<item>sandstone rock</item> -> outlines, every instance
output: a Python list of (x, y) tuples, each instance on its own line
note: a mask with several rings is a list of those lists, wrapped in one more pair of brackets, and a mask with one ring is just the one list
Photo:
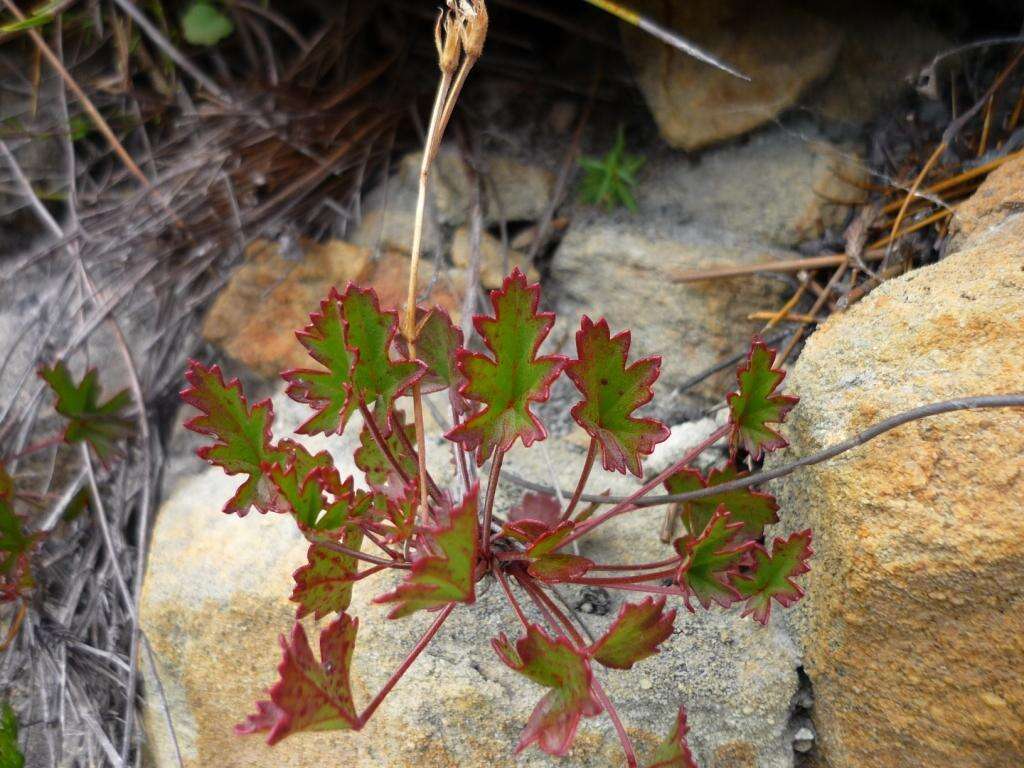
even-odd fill
[[(287, 601), (292, 571), (304, 562), (306, 544), (284, 516), (227, 517), (218, 507), (238, 481), (208, 469), (181, 484), (159, 513), (144, 590), (141, 620), (153, 649), (186, 768), (287, 768), (320, 764), (328, 753), (352, 768), (503, 765), (537, 768), (567, 765), (532, 749), (515, 759), (512, 750), (532, 707), (543, 691), (495, 660), (488, 640), (501, 631), (514, 631), (515, 622), (497, 586), (482, 584), (475, 606), (461, 606), (361, 733), (299, 734), (270, 750), (259, 737), (237, 738), (230, 730), (274, 679), (279, 653), (276, 637), (291, 625), (295, 606)], [(787, 728), (791, 701), (797, 685), (795, 649), (778, 626), (760, 627), (734, 613), (680, 615), (676, 633), (659, 655), (626, 672), (598, 673), (643, 753), (661, 739), (680, 701), (688, 706), (693, 747), (703, 768), (790, 768), (793, 760)], [(362, 619), (353, 675), (357, 701), (367, 702), (432, 618), (425, 615), (390, 623), (370, 598), (389, 589), (391, 579), (368, 579), (357, 589), (352, 611)], [(659, 557), (666, 551), (657, 539), (660, 509), (627, 517), (585, 551), (601, 559)], [(585, 452), (550, 441), (549, 451), (515, 449), (506, 461), (513, 470), (543, 479), (554, 466), (566, 485), (582, 463)], [(587, 768), (622, 764), (620, 749), (606, 717), (584, 721), (569, 763)], [(155, 768), (177, 766), (153, 675), (147, 681), (146, 725)], [(613, 595), (606, 614), (584, 617), (593, 632), (600, 633), (617, 613), (620, 601)], [(598, 472), (591, 488), (622, 490), (630, 481)], [(296, 424), (303, 413), (278, 397), (278, 422)], [(519, 498), (520, 492), (506, 482), (501, 491), (501, 509)], [(353, 449), (355, 424), (333, 445), (343, 451)], [(445, 472), (446, 456), (434, 450), (438, 473)], [(579, 593), (565, 589), (566, 600), (580, 602)], [(345, 472), (352, 467), (338, 451), (337, 461)]]
[(646, 0), (632, 4), (640, 11), (645, 12), (748, 75), (752, 81), (745, 82), (667, 46), (645, 32), (631, 26), (623, 26), (623, 33), (635, 76), (665, 140), (675, 148), (693, 150), (745, 133), (767, 122), (792, 105), (809, 85), (829, 74), (840, 48), (841, 32), (834, 25), (796, 3), (779, 1), (763, 3), (740, 0), (666, 3)]
[(560, 296), (560, 318), (566, 334), (575, 330), (579, 313), (606, 317), (614, 330), (632, 329), (634, 355), (660, 354), (663, 358), (661, 377), (656, 385), (654, 405), (660, 414), (673, 413), (682, 405), (717, 403), (735, 382), (734, 373), (729, 372), (709, 378), (679, 401), (672, 394), (675, 386), (687, 377), (700, 372), (743, 349), (760, 326), (746, 319), (747, 313), (778, 305), (784, 286), (767, 277), (673, 285), (674, 273), (729, 263), (741, 264), (793, 256), (790, 252), (754, 245), (738, 235), (695, 226), (674, 227), (651, 219), (577, 218), (552, 260), (551, 273)]
[[(485, 288), (492, 289), (500, 288), (507, 273), (517, 266), (525, 272), (530, 281), (539, 281), (540, 276), (527, 255), (510, 247), (508, 254), (509, 270), (504, 269), (504, 258), (501, 241), (484, 231), (481, 238), (480, 251), (480, 281)], [(452, 260), (457, 267), (468, 268), (470, 261), (470, 242), (469, 229), (461, 226), (455, 233), (452, 244)]]
[[(952, 764), (1012, 768), (1024, 762), (1024, 548), (1024, 410), (960, 411), (908, 424), (832, 461), (800, 472), (776, 484), (784, 530), (813, 527), (816, 551), (804, 601), (789, 614), (803, 648), (804, 664), (815, 689), (814, 719), (820, 753), (829, 768), (911, 768)], [(1019, 350), (1024, 342), (1024, 216), (1018, 214), (992, 225), (991, 221), (1018, 189), (996, 176), (968, 206), (989, 229), (975, 230), (949, 258), (886, 283), (845, 314), (835, 315), (810, 338), (788, 381), (788, 391), (801, 397), (785, 428), (792, 448), (772, 460), (779, 463), (817, 451), (891, 415), (919, 405), (958, 396), (1020, 392), (1024, 368)]]
[[(356, 228), (348, 234), (348, 239), (355, 244), (375, 252), (394, 250), (407, 254), (411, 251), (418, 191), (415, 174), (407, 179), (404, 174), (397, 174), (370, 192), (364, 202), (364, 212)], [(424, 220), (422, 248), (424, 253), (436, 253), (440, 246), (440, 233), (433, 207), (429, 206)]]
[[(245, 264), (238, 268), (215, 301), (203, 324), (203, 337), (217, 345), (233, 358), (263, 376), (275, 376), (284, 369), (309, 364), (308, 353), (295, 338), (295, 332), (307, 324), (310, 313), (315, 311), (334, 285), (342, 291), (349, 280), (375, 287), (385, 308), (399, 308), (405, 303), (409, 269), (409, 256), (386, 251), (375, 261), (371, 259), (370, 250), (335, 239), (323, 245), (308, 245), (304, 256), (296, 260), (284, 258), (276, 245), (260, 240), (249, 247)], [(455, 313), (463, 290), (457, 275), (431, 281), (433, 270), (428, 262), (421, 267), (421, 287), (432, 286), (429, 300)]]
[(976, 234), (984, 232), (1003, 221), (1009, 214), (1021, 212), (1024, 208), (1024, 158), (1019, 157), (1005, 163), (989, 174), (977, 192), (957, 207), (954, 218), (954, 247), (961, 245)]
[[(504, 221), (533, 220), (539, 218), (549, 203), (555, 182), (555, 175), (546, 169), (534, 164), (522, 162), (514, 158), (497, 154), (484, 154), (483, 161), (484, 192), (491, 205), (484, 212), (485, 223), (489, 225)], [(431, 191), (441, 223), (457, 226), (467, 221), (471, 205), (471, 178), (467, 173), (460, 153), (453, 148), (443, 147), (436, 158), (431, 173)], [(412, 153), (403, 158), (400, 169), (402, 183), (415, 188), (423, 153)]]
[(780, 128), (760, 132), (742, 146), (729, 146), (704, 152), (697, 162), (675, 155), (656, 162), (636, 192), (642, 215), (672, 215), (679, 219), (740, 233), (760, 241), (786, 247), (820, 237), (826, 229), (841, 230), (851, 207), (866, 201), (867, 170), (854, 148), (836, 146), (820, 138), (815, 129), (808, 127), (797, 132)]

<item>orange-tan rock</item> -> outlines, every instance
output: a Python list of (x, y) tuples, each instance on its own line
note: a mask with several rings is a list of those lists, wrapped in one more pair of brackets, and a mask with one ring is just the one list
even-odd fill
[[(795, 474), (776, 484), (784, 529), (814, 528), (816, 551), (805, 600), (791, 614), (815, 694), (814, 715), (822, 764), (832, 768), (914, 768), (949, 765), (1019, 768), (1024, 761), (1024, 410), (960, 411), (910, 423), (835, 460)], [(972, 213), (956, 251), (940, 262), (888, 282), (842, 316), (837, 314), (810, 338), (787, 383), (790, 392), (802, 397), (785, 430), (793, 446), (772, 461), (779, 464), (831, 445), (884, 418), (916, 406), (960, 396), (1022, 392), (1024, 366), (1024, 215), (1005, 216), (1019, 195), (1019, 166), (995, 175), (961, 211)]]

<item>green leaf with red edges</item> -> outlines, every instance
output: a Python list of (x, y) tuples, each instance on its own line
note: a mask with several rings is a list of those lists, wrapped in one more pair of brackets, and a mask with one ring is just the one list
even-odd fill
[(324, 513), (313, 519), (305, 518), (297, 521), (300, 529), (308, 539), (315, 542), (325, 539), (337, 540), (351, 527), (360, 524), (367, 515), (375, 496), (363, 490), (354, 488), (354, 480), (350, 475), (342, 482), (336, 469), (332, 466), (315, 469), (312, 478), (318, 483), (322, 491), (331, 495), (331, 501), (325, 502)]
[(322, 365), (323, 369), (296, 369), (285, 372), (282, 377), (290, 383), (286, 393), (295, 401), (310, 405), (316, 413), (297, 429), (301, 434), (342, 433), (357, 404), (352, 395), (351, 377), (352, 355), (346, 343), (346, 332), (340, 296), (334, 288), (329, 296), (321, 302), (320, 312), (310, 315), (310, 324), (296, 335), (313, 359)]
[(565, 756), (571, 746), (581, 717), (592, 717), (601, 713), (602, 707), (592, 692), (592, 671), (585, 655), (573, 647), (565, 637), (552, 638), (536, 625), (529, 624), (526, 636), (517, 640), (514, 646), (504, 633), (491, 642), (500, 659), (511, 668), (538, 684), (551, 689), (543, 697), (533, 711), (516, 749), (517, 753), (536, 742), (545, 753), (557, 756)]
[[(312, 543), (307, 554), (308, 563), (297, 570), (293, 575), (295, 586), (290, 599), (299, 604), (296, 618), (300, 619), (312, 613), (316, 621), (330, 613), (341, 613), (349, 607), (355, 578), (358, 570), (359, 561), (353, 556), (333, 550), (324, 543)], [(363, 533), (359, 527), (349, 527), (341, 538), (341, 544), (357, 552), (362, 545)]]
[[(555, 551), (574, 529), (574, 522), (566, 521), (540, 534), (530, 545), (524, 553), (525, 558), (529, 560), (528, 571), (532, 576), (546, 582), (566, 581), (583, 575), (594, 565), (593, 561), (577, 555), (565, 553), (556, 553)], [(522, 528), (523, 522), (509, 524)]]
[(777, 353), (759, 339), (755, 339), (751, 346), (746, 362), (738, 371), (739, 390), (727, 396), (732, 428), (730, 436), (730, 451), (734, 457), (741, 446), (745, 448), (755, 461), (760, 459), (765, 452), (788, 446), (788, 442), (769, 424), (782, 423), (799, 398), (775, 393), (785, 376), (785, 372), (773, 367)]
[(313, 456), (303, 445), (290, 440), (282, 440), (277, 447), (288, 455), (287, 465), (270, 464), (263, 467), (276, 491), (268, 505), (274, 511), (292, 515), (301, 528), (313, 528), (326, 504), (322, 491), (320, 470), (333, 468), (333, 459), (325, 450)]
[(567, 363), (566, 373), (585, 398), (573, 407), (571, 413), (576, 422), (599, 444), (603, 466), (607, 470), (633, 474), (642, 478), (641, 456), (649, 455), (657, 444), (663, 442), (670, 434), (669, 429), (661, 422), (651, 418), (636, 418), (632, 413), (653, 399), (652, 387), (660, 372), (661, 357), (647, 357), (627, 365), (631, 336), (629, 330), (611, 337), (608, 323), (603, 319), (595, 323), (587, 316), (583, 316), (580, 330), (576, 334), (577, 359)]
[(202, 412), (186, 423), (186, 427), (200, 434), (215, 437), (215, 444), (199, 449), (198, 456), (214, 465), (219, 466), (229, 475), (243, 474), (248, 477), (224, 507), (224, 512), (245, 516), (253, 505), (260, 512), (270, 511), (275, 492), (273, 485), (266, 476), (265, 468), (284, 463), (289, 455), (271, 443), (272, 405), (267, 399), (249, 408), (237, 378), (225, 384), (220, 368), (215, 365), (209, 368), (192, 360), (185, 376), (191, 386), (181, 393), (182, 400)]
[(375, 290), (361, 289), (350, 283), (340, 299), (346, 330), (347, 347), (354, 357), (351, 375), (351, 383), (355, 397), (381, 414), (389, 414), (395, 398), (422, 377), (425, 367), (420, 361), (392, 360), (392, 350), (398, 327), (398, 317), (395, 311), (382, 311)]
[(665, 741), (660, 744), (652, 757), (652, 761), (646, 764), (645, 768), (699, 768), (690, 750), (686, 738), (688, 731), (685, 709), (681, 705), (672, 730)]
[(402, 487), (402, 495), (386, 496), (378, 493), (377, 499), (382, 500), (385, 507), (385, 515), (387, 519), (393, 526), (386, 535), (386, 542), (393, 544), (408, 541), (415, 531), (416, 513), (419, 507), (419, 494), (418, 487), (414, 482)]
[[(355, 450), (353, 458), (357, 467), (363, 471), (367, 483), (371, 488), (382, 489), (389, 485), (401, 488), (405, 482), (396, 471), (378, 444), (368, 426), (364, 425), (360, 433), (360, 447)], [(392, 454), (409, 479), (416, 477), (418, 468), (415, 458), (406, 448), (407, 442), (410, 446), (415, 440), (415, 425), (406, 425), (400, 411), (395, 410), (392, 414), (387, 432), (382, 435)], [(399, 436), (397, 429), (403, 429), (407, 438), (404, 442)]]
[(55, 410), (69, 422), (62, 437), (67, 444), (86, 442), (104, 464), (119, 452), (116, 443), (131, 432), (131, 421), (122, 414), (132, 400), (125, 389), (104, 402), (100, 403), (101, 392), (97, 370), (93, 368), (87, 371), (79, 384), (75, 384), (67, 368), (61, 361), (52, 367), (40, 369), (39, 375), (49, 386), (56, 396)]
[(771, 603), (773, 599), (785, 608), (795, 603), (805, 594), (794, 579), (810, 570), (807, 562), (813, 553), (811, 546), (811, 530), (794, 533), (787, 539), (775, 538), (770, 556), (764, 547), (758, 545), (753, 549), (754, 565), (749, 574), (733, 577), (733, 585), (746, 602), (742, 616), (751, 615), (758, 622), (766, 625), (770, 617)]
[[(680, 506), (683, 520), (689, 535), (698, 536), (703, 532), (719, 506), (725, 506), (733, 522), (743, 522), (743, 527), (738, 534), (739, 540), (755, 540), (762, 536), (766, 525), (778, 522), (777, 512), (778, 506), (772, 495), (746, 488), (715, 494), (711, 496), (684, 502)], [(665, 487), (671, 494), (687, 493), (709, 487), (713, 487), (738, 478), (746, 477), (748, 473), (737, 473), (736, 467), (731, 464), (721, 470), (713, 469), (705, 479), (697, 469), (683, 469), (666, 480)]]
[(463, 347), (464, 339), (462, 331), (453, 324), (447, 312), (442, 307), (433, 307), (420, 321), (416, 342), (417, 357), (426, 364), (427, 370), (421, 382), (423, 392), (428, 393), (449, 390), (454, 405), (458, 406), (462, 401), (458, 394), (458, 390), (464, 382), (463, 376), (457, 365), (457, 351)]
[(281, 636), (283, 659), (278, 668), (280, 679), (269, 691), (270, 701), (257, 702), (257, 712), (235, 728), (238, 734), (269, 732), (267, 743), (273, 745), (291, 734), (308, 731), (357, 730), (359, 726), (350, 684), (350, 668), (358, 627), (358, 620), (344, 614), (320, 633), (320, 663), (315, 660), (302, 624), (294, 624), (290, 642)]
[(739, 565), (752, 546), (751, 542), (737, 543), (738, 533), (743, 523), (733, 523), (725, 507), (720, 507), (699, 537), (685, 536), (674, 543), (683, 559), (677, 574), (677, 579), (685, 594), (685, 605), (692, 611), (689, 600), (692, 594), (706, 610), (714, 602), (723, 607), (728, 607), (739, 599), (739, 594), (730, 581), (738, 572)]
[(26, 532), (23, 519), (15, 510), (15, 490), (13, 480), (1, 463), (0, 466), (0, 602), (7, 602), (25, 594), (31, 590), (34, 584), (29, 561), (29, 555), (40, 538), (39, 534), (30, 534)]
[(540, 294), (539, 285), (529, 285), (524, 274), (517, 268), (505, 279), (502, 289), (490, 292), (495, 315), (474, 317), (474, 325), (493, 357), (463, 349), (458, 351), (458, 366), (466, 380), (461, 389), (463, 397), (484, 406), (447, 434), (448, 439), (458, 442), (468, 451), (476, 451), (477, 463), (482, 466), (495, 450), (506, 452), (518, 438), (527, 446), (546, 437), (546, 430), (530, 407), (531, 403), (539, 403), (548, 399), (551, 385), (560, 373), (565, 361), (563, 356), (538, 356), (538, 350), (550, 331), (554, 321), (553, 313), (537, 311)]
[(395, 619), (409, 615), (416, 611), (441, 607), (451, 602), (473, 603), (475, 599), (475, 570), (479, 552), (477, 512), (477, 488), (475, 485), (459, 505), (450, 511), (447, 521), (439, 527), (424, 529), (422, 533), (431, 550), (414, 560), (407, 579), (393, 591), (374, 599), (378, 603), (397, 603), (387, 617)]
[(609, 629), (590, 649), (591, 658), (608, 668), (629, 669), (637, 662), (657, 653), (659, 645), (671, 636), (676, 615), (676, 610), (664, 611), (665, 598), (655, 599), (648, 597), (639, 603), (627, 604), (622, 607), (618, 616)]

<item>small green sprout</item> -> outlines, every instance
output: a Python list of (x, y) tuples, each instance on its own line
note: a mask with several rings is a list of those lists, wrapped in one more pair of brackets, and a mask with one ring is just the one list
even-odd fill
[(603, 206), (606, 210), (610, 211), (622, 204), (632, 212), (637, 212), (637, 204), (632, 191), (637, 182), (635, 175), (647, 159), (641, 156), (626, 154), (625, 149), (624, 131), (620, 125), (613, 148), (602, 158), (582, 157), (580, 163), (586, 173), (581, 186), (580, 198), (584, 203)]

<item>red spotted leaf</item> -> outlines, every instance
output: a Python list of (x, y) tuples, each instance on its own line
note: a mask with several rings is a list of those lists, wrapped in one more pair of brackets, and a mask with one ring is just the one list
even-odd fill
[(41, 368), (39, 375), (49, 386), (56, 396), (55, 410), (68, 421), (62, 438), (69, 444), (86, 443), (104, 464), (118, 453), (117, 443), (131, 432), (131, 421), (123, 413), (132, 400), (125, 389), (104, 402), (100, 402), (101, 393), (97, 369), (89, 369), (79, 383), (75, 384), (66, 366), (61, 361), (50, 368)]
[(624, 605), (615, 621), (606, 633), (590, 648), (590, 655), (596, 661), (607, 667), (619, 669), (630, 669), (637, 662), (657, 653), (659, 645), (671, 636), (676, 615), (676, 610), (664, 611), (665, 598), (655, 599), (648, 597), (639, 603)]
[(720, 507), (699, 537), (687, 536), (675, 541), (676, 549), (683, 558), (677, 577), (680, 587), (684, 590), (687, 609), (693, 610), (688, 599), (694, 595), (705, 610), (714, 602), (723, 607), (729, 607), (741, 597), (731, 582), (745, 556), (753, 546), (753, 542), (737, 543), (737, 537), (743, 523), (733, 523), (725, 507)]
[(788, 413), (797, 402), (799, 398), (775, 393), (785, 376), (785, 372), (773, 367), (777, 353), (759, 339), (755, 339), (751, 346), (746, 363), (738, 371), (739, 390), (730, 394), (727, 399), (732, 429), (730, 436), (730, 451), (734, 457), (741, 446), (757, 461), (766, 452), (788, 446), (787, 442), (778, 431), (767, 425), (782, 423)]
[(463, 346), (464, 340), (462, 331), (453, 324), (447, 312), (442, 307), (433, 307), (420, 321), (416, 342), (417, 357), (425, 363), (427, 370), (421, 382), (423, 392), (428, 393), (448, 390), (453, 407), (460, 413), (465, 410), (465, 403), (459, 394), (459, 390), (464, 382), (464, 378), (457, 364), (457, 351)]
[(269, 732), (267, 743), (272, 745), (292, 734), (305, 731), (356, 730), (360, 727), (353, 700), (350, 682), (350, 668), (358, 627), (358, 620), (344, 614), (320, 633), (320, 663), (315, 660), (302, 624), (294, 624), (290, 642), (282, 637), (283, 658), (278, 668), (280, 679), (269, 691), (270, 701), (257, 702), (257, 713), (236, 727), (236, 732), (242, 734)]
[(347, 347), (354, 357), (351, 380), (354, 395), (368, 406), (374, 406), (379, 415), (389, 413), (395, 398), (403, 393), (424, 375), (425, 367), (420, 361), (392, 360), (392, 352), (398, 327), (398, 317), (395, 311), (382, 311), (375, 291), (349, 284), (340, 301), (345, 322)]
[(529, 564), (527, 569), (529, 574), (540, 581), (551, 583), (570, 581), (584, 575), (593, 567), (594, 563), (587, 558), (569, 553), (553, 553), (535, 559)]
[(644, 768), (699, 768), (691, 752), (686, 739), (688, 728), (685, 710), (681, 705), (672, 730), (666, 739), (656, 749), (651, 761)]
[(766, 625), (770, 617), (772, 599), (784, 607), (789, 607), (803, 597), (804, 591), (793, 579), (811, 570), (807, 562), (813, 553), (811, 546), (812, 532), (808, 529), (791, 535), (788, 539), (775, 538), (770, 556), (764, 547), (757, 545), (753, 550), (754, 565), (749, 574), (733, 577), (733, 584), (741, 597), (746, 600), (743, 615), (750, 615), (758, 622)]
[(431, 550), (414, 560), (408, 576), (395, 590), (375, 599), (376, 603), (397, 603), (388, 616), (393, 619), (404, 617), (416, 611), (438, 608), (452, 602), (473, 603), (475, 599), (475, 571), (479, 552), (477, 513), (477, 489), (475, 485), (459, 505), (451, 510), (445, 523), (438, 527), (424, 529), (423, 534)]
[(571, 414), (577, 422), (599, 445), (604, 469), (642, 477), (641, 456), (649, 455), (657, 444), (667, 439), (670, 430), (656, 419), (634, 417), (633, 412), (653, 399), (652, 386), (658, 377), (661, 361), (659, 357), (644, 358), (627, 365), (631, 336), (628, 330), (611, 337), (608, 323), (603, 319), (595, 323), (585, 315), (580, 330), (576, 333), (577, 359), (567, 363), (566, 373), (585, 398), (572, 408)]
[[(698, 537), (705, 529), (719, 506), (725, 506), (732, 522), (743, 522), (743, 527), (738, 534), (739, 540), (755, 540), (762, 536), (766, 525), (777, 522), (778, 505), (772, 495), (745, 488), (684, 502), (680, 505), (683, 521), (689, 534)], [(669, 477), (664, 484), (671, 494), (685, 493), (719, 485), (734, 479), (745, 477), (748, 473), (737, 473), (735, 466), (731, 464), (721, 470), (713, 469), (706, 478), (696, 469), (684, 469)]]
[(521, 559), (528, 563), (527, 569), (531, 576), (545, 582), (568, 581), (583, 575), (593, 567), (593, 561), (577, 555), (555, 551), (574, 529), (574, 524), (571, 520), (553, 524), (530, 518), (512, 520), (504, 526), (503, 533), (529, 546), (522, 554)]
[(318, 541), (323, 539), (336, 540), (350, 528), (361, 523), (368, 514), (374, 499), (374, 495), (363, 490), (354, 488), (354, 480), (350, 475), (342, 482), (335, 467), (325, 467), (314, 471), (321, 488), (332, 497), (330, 501), (325, 503), (324, 512), (313, 520), (305, 519), (298, 521), (300, 529), (312, 541)]
[(592, 672), (586, 656), (574, 648), (564, 636), (553, 639), (538, 626), (529, 624), (526, 636), (517, 640), (514, 646), (504, 634), (493, 640), (492, 645), (503, 662), (532, 681), (550, 689), (535, 707), (516, 749), (517, 753), (536, 742), (543, 751), (556, 756), (565, 756), (571, 746), (581, 717), (592, 717), (601, 713), (602, 707), (591, 690)]
[(187, 423), (186, 427), (200, 434), (215, 437), (215, 444), (198, 449), (199, 457), (221, 468), (229, 475), (243, 474), (248, 477), (224, 507), (224, 512), (245, 516), (252, 507), (263, 513), (271, 510), (275, 495), (273, 485), (266, 476), (266, 469), (287, 461), (287, 454), (271, 443), (272, 406), (268, 399), (249, 407), (237, 378), (225, 384), (220, 368), (215, 365), (209, 368), (191, 360), (186, 376), (190, 386), (181, 393), (182, 400), (202, 412)]
[(400, 543), (410, 540), (415, 530), (416, 516), (420, 501), (418, 487), (414, 482), (402, 487), (402, 495), (378, 495), (378, 500), (385, 505), (385, 516), (392, 526), (387, 532), (386, 541), (391, 544)]
[(352, 395), (351, 381), (352, 355), (346, 344), (346, 332), (340, 296), (334, 288), (330, 295), (321, 302), (320, 312), (310, 315), (310, 324), (296, 335), (311, 357), (324, 368), (314, 369), (292, 369), (282, 375), (289, 384), (287, 394), (298, 402), (310, 405), (316, 412), (296, 430), (301, 434), (342, 433), (349, 418), (356, 407), (356, 402)]
[(333, 459), (326, 451), (313, 455), (302, 445), (290, 440), (281, 440), (277, 447), (288, 455), (287, 464), (268, 464), (263, 468), (274, 487), (275, 492), (268, 506), (274, 511), (292, 515), (301, 528), (313, 528), (326, 504), (322, 491), (321, 470), (333, 467)]
[(458, 352), (458, 365), (466, 380), (460, 392), (468, 400), (483, 406), (448, 433), (447, 438), (459, 443), (468, 451), (476, 451), (477, 461), (481, 466), (495, 451), (506, 452), (518, 438), (527, 446), (546, 437), (546, 430), (529, 406), (548, 400), (551, 385), (560, 373), (565, 361), (564, 356), (538, 356), (538, 350), (550, 331), (554, 321), (553, 313), (537, 311), (540, 294), (539, 285), (529, 285), (524, 274), (517, 268), (505, 279), (502, 289), (490, 292), (495, 315), (474, 317), (474, 325), (492, 356), (463, 350)]
[[(307, 554), (308, 564), (301, 567), (293, 575), (295, 586), (290, 599), (299, 604), (297, 615), (298, 620), (311, 613), (316, 621), (331, 613), (341, 613), (350, 606), (354, 581), (357, 573), (359, 561), (353, 556), (331, 549), (328, 544), (321, 542), (311, 544)], [(344, 534), (340, 542), (350, 549), (358, 551), (362, 543), (363, 533), (358, 527), (349, 527)]]

